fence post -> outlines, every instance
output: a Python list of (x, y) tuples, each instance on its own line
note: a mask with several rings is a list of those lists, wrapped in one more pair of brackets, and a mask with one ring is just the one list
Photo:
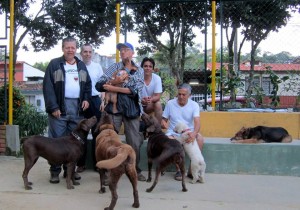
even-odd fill
[(17, 156), (20, 155), (20, 147), (19, 130), (19, 125), (6, 125), (6, 143), (7, 149), (6, 153), (9, 155), (13, 155)]

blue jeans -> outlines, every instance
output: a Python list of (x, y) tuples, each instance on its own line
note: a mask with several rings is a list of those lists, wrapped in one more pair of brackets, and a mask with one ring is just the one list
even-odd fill
[[(56, 138), (68, 135), (75, 129), (77, 125), (83, 118), (83, 116), (79, 116), (78, 112), (79, 108), (79, 100), (77, 99), (65, 99), (66, 115), (59, 118), (55, 118), (50, 114), (48, 114), (48, 127), (49, 125), (48, 132), (48, 136), (52, 138)], [(50, 166), (50, 170), (49, 168), (50, 173), (55, 175), (59, 175), (61, 171), (61, 165), (54, 165), (50, 163), (49, 162)], [(66, 168), (64, 165), (64, 169)]]

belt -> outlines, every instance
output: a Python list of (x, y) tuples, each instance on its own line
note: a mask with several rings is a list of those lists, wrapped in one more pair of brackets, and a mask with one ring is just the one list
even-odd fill
[(94, 95), (96, 96), (92, 96), (92, 98), (95, 98), (100, 96), (98, 95)]

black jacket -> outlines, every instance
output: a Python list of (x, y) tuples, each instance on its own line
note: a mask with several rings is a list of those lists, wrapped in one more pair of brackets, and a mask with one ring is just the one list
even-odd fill
[[(59, 109), (62, 115), (66, 115), (65, 108), (65, 72), (64, 65), (66, 61), (63, 56), (58, 58), (52, 59), (47, 67), (44, 78), (43, 83), (43, 90), (44, 98), (45, 102), (46, 112), (50, 114)], [(87, 70), (86, 65), (82, 61), (75, 57), (77, 65), (79, 77), (80, 85), (80, 93), (79, 104), (81, 108), (82, 101), (86, 101), (90, 102), (91, 96), (91, 80)], [(83, 114), (79, 109), (79, 115)]]

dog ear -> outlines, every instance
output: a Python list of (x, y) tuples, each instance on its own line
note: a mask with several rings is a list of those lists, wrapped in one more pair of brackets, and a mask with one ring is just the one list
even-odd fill
[(86, 123), (87, 119), (84, 119), (80, 121), (80, 128), (85, 131), (89, 131), (90, 129), (89, 125), (88, 127)]

